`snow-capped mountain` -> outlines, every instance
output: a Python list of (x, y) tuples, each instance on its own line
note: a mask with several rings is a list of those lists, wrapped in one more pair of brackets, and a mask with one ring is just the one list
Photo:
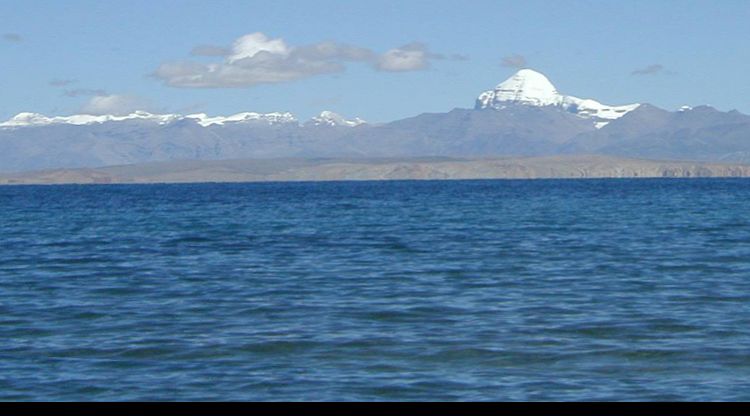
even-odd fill
[(352, 120), (347, 119), (341, 115), (331, 111), (323, 111), (317, 116), (312, 118), (310, 121), (313, 125), (320, 126), (338, 126), (355, 127), (366, 123), (366, 121), (361, 119), (357, 117)]
[[(204, 127), (215, 125), (221, 126), (233, 123), (247, 123), (254, 122), (270, 125), (298, 123), (298, 119), (291, 113), (287, 112), (260, 113), (252, 112), (243, 112), (228, 116), (210, 116), (204, 113), (184, 115), (176, 114), (154, 114), (142, 111), (137, 111), (131, 114), (119, 116), (115, 115), (94, 115), (82, 114), (67, 116), (61, 116), (49, 117), (39, 113), (23, 112), (0, 124), (0, 128), (15, 128), (64, 124), (81, 126), (123, 121), (132, 121), (136, 120), (152, 122), (162, 125), (182, 120), (192, 120)], [(324, 111), (307, 123), (318, 126), (355, 127), (367, 123), (362, 118), (347, 119), (341, 115), (331, 111)]]
[(707, 106), (683, 107), (676, 111), (667, 111), (645, 103), (622, 106), (609, 106), (598, 102), (561, 94), (543, 74), (530, 70), (521, 70), (496, 88), (481, 95), (473, 109), (459, 108), (443, 113), (427, 113), (387, 123), (369, 124), (358, 118), (351, 119), (327, 110), (303, 123), (288, 112), (267, 113), (245, 112), (227, 116), (156, 114), (141, 111), (126, 115), (79, 115), (50, 117), (35, 113), (21, 113), (0, 125), (0, 172), (6, 172), (61, 168), (97, 167), (172, 160), (202, 160), (291, 158), (364, 157), (371, 158), (533, 156), (572, 154), (624, 156), (648, 159), (750, 162), (750, 116), (735, 111), (723, 112)]
[(130, 114), (121, 116), (113, 115), (94, 115), (82, 114), (67, 116), (61, 116), (49, 117), (41, 114), (28, 112), (20, 113), (9, 120), (0, 124), (0, 128), (11, 128), (41, 126), (60, 124), (74, 125), (78, 126), (100, 124), (111, 122), (130, 121), (138, 120), (152, 122), (162, 125), (185, 119), (193, 120), (203, 127), (214, 125), (222, 125), (230, 123), (262, 122), (270, 125), (286, 123), (297, 123), (296, 117), (288, 112), (281, 113), (277, 112), (264, 114), (252, 112), (245, 112), (227, 116), (218, 116), (212, 117), (203, 113), (186, 115), (174, 114), (154, 114), (143, 111), (137, 111)]
[(577, 97), (560, 94), (547, 77), (540, 73), (530, 69), (523, 69), (498, 85), (495, 89), (484, 92), (477, 97), (475, 109), (502, 109), (511, 104), (542, 107), (556, 107), (593, 121), (596, 128), (602, 128), (611, 121), (621, 117), (639, 107), (640, 104), (635, 104), (619, 106), (611, 106), (600, 103), (592, 99), (582, 99)]

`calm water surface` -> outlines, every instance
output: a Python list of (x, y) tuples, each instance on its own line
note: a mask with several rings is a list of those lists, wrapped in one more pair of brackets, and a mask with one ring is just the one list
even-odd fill
[(0, 187), (0, 400), (735, 400), (750, 400), (750, 180), (556, 180), (552, 181), (474, 181), (96, 186)]

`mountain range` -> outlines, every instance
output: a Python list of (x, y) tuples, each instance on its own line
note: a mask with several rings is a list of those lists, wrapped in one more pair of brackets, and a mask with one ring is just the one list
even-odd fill
[(249, 112), (223, 116), (136, 113), (125, 115), (81, 115), (50, 117), (34, 113), (22, 113), (0, 124), (0, 172), (11, 172), (64, 168), (83, 168), (178, 160), (203, 160), (340, 157), (353, 158), (467, 157), (474, 158), (570, 155), (602, 155), (643, 159), (744, 163), (750, 161), (750, 116), (735, 111), (723, 112), (708, 106), (684, 107), (675, 111), (664, 110), (649, 104), (607, 105), (594, 100), (561, 94), (543, 74), (525, 68), (477, 98), (473, 108), (458, 108), (445, 113), (430, 113), (382, 124), (372, 124), (358, 118), (350, 119), (329, 111), (302, 123), (291, 113), (264, 114)]

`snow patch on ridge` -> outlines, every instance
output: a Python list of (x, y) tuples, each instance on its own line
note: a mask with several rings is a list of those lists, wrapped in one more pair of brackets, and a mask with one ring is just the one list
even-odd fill
[(83, 125), (94, 124), (98, 124), (115, 121), (138, 120), (151, 121), (161, 124), (165, 124), (177, 120), (179, 116), (171, 114), (157, 115), (142, 111), (137, 111), (131, 114), (122, 116), (108, 115), (93, 115), (83, 114), (68, 116), (62, 116), (48, 117), (39, 113), (23, 112), (0, 124), (0, 127), (19, 127), (40, 126), (56, 124)]
[(320, 115), (311, 119), (311, 124), (318, 126), (336, 126), (355, 127), (366, 123), (366, 121), (357, 117), (352, 120), (347, 119), (341, 115), (331, 111), (322, 111)]
[(296, 123), (297, 119), (294, 115), (288, 112), (261, 113), (249, 112), (244, 112), (225, 117), (223, 116), (210, 117), (204, 113), (186, 115), (182, 118), (195, 120), (199, 124), (204, 127), (212, 125), (224, 125), (228, 123), (263, 122), (272, 125), (290, 123)]

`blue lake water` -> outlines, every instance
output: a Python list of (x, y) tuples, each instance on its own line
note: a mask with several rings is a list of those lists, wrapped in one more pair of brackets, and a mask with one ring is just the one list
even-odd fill
[(750, 180), (603, 180), (469, 181), (0, 187), (0, 400), (750, 400)]

